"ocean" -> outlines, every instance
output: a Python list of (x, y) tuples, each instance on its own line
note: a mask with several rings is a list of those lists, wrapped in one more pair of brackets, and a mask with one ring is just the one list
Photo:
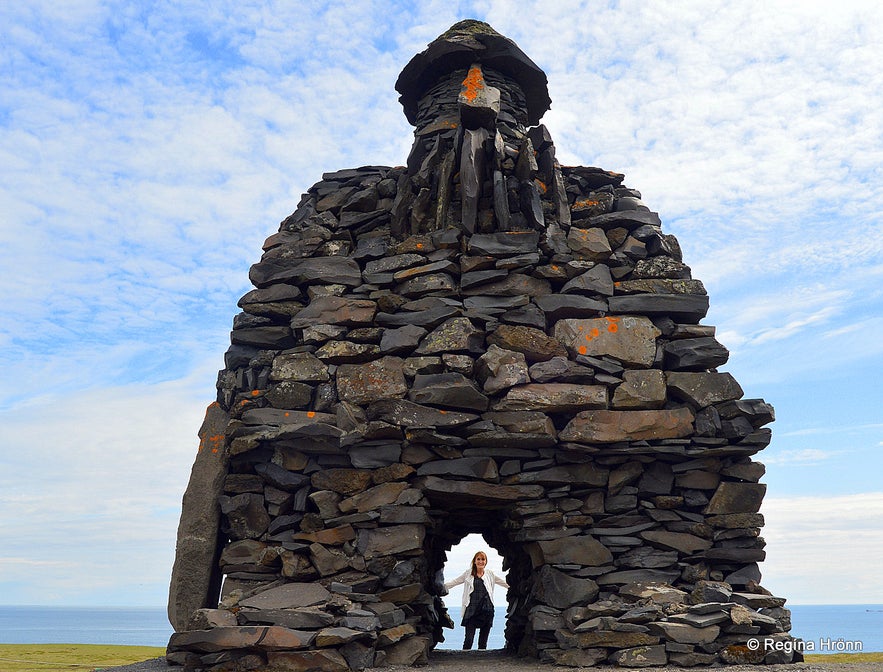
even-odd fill
[[(165, 647), (172, 632), (164, 607), (78, 607), (0, 606), (0, 644), (31, 644), (54, 643), (137, 645)], [(804, 640), (807, 653), (837, 653), (843, 651), (883, 652), (883, 605), (795, 605), (789, 607), (792, 612), (792, 634)], [(489, 649), (501, 649), (504, 644), (505, 607), (498, 607), (489, 640)], [(445, 641), (437, 646), (441, 649), (461, 649), (463, 641), (463, 628), (458, 625), (454, 630), (445, 630)], [(460, 607), (450, 607), (449, 611), (456, 624), (460, 619)]]

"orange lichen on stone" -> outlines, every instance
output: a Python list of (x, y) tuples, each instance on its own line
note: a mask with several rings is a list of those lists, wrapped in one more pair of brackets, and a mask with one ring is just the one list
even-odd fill
[(588, 199), (576, 200), (573, 205), (573, 209), (581, 209), (593, 207), (597, 206), (600, 204), (598, 200), (592, 199)]
[(541, 194), (546, 194), (548, 189), (545, 183), (538, 179), (534, 180)]
[(620, 318), (616, 317), (611, 317), (609, 316), (605, 318), (608, 323), (607, 331), (611, 333), (616, 333), (619, 327), (617, 323), (619, 322)]
[(316, 415), (315, 411), (308, 411), (307, 413), (307, 417), (310, 418), (316, 417), (314, 416)]
[(477, 65), (472, 65), (462, 83), (461, 96), (471, 103), (475, 100), (481, 90), (485, 89), (485, 84), (481, 68)]
[(214, 454), (218, 453), (225, 439), (224, 434), (219, 434), (203, 438), (199, 443), (198, 452), (201, 452), (204, 447), (210, 446), (210, 451)]
[(261, 393), (261, 391), (259, 390), (252, 390), (251, 393), (252, 396), (255, 397), (259, 396)]

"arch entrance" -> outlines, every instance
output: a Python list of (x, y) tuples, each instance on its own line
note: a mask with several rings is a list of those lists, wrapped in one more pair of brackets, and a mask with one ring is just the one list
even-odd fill
[[(435, 645), (445, 641), (453, 642), (445, 648), (459, 648), (460, 642), (454, 638), (459, 636), (461, 602), (441, 599), (448, 594), (443, 586), (444, 580), (452, 580), (469, 568), (472, 557), (478, 551), (483, 551), (492, 557), (497, 556), (503, 560), (500, 567), (490, 567), (496, 575), (510, 583), (507, 590), (497, 587), (494, 596), (494, 607), (505, 607), (505, 623), (494, 622), (494, 630), (501, 629), (504, 634), (503, 649), (515, 653), (524, 640), (526, 617), (526, 596), (529, 592), (530, 581), (523, 578), (530, 575), (530, 561), (528, 556), (507, 537), (503, 512), (468, 509), (439, 516), (438, 525), (429, 535), (425, 546), (428, 574), (432, 578), (430, 590), (437, 596), (436, 603), (440, 618), (439, 625), (433, 632)], [(455, 559), (450, 551), (456, 548), (460, 550)], [(454, 625), (455, 629), (448, 629), (445, 624)], [(452, 615), (447, 607), (454, 607)]]
[[(483, 552), (487, 558), (486, 569), (490, 570), (497, 580), (505, 580), (504, 559), (494, 547), (480, 534), (470, 533), (453, 546), (446, 554), (447, 558), (444, 568), (444, 578), (446, 582), (454, 581), (470, 569), (472, 560), (477, 552)], [(445, 641), (437, 643), (436, 649), (461, 649), (465, 640), (465, 629), (462, 625), (462, 604), (465, 584), (450, 587), (444, 596), (443, 601), (453, 622), (453, 629), (443, 629)], [(493, 596), (495, 616), (486, 648), (499, 650), (505, 648), (504, 634), (508, 609), (507, 588), (496, 585)]]

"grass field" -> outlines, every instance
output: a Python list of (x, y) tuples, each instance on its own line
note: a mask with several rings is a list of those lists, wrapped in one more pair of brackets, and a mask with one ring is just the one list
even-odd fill
[(62, 671), (91, 672), (109, 667), (124, 665), (165, 655), (165, 647), (99, 645), (66, 644), (0, 644), (0, 669), (4, 672), (53, 672)]
[(852, 663), (883, 662), (883, 652), (870, 652), (866, 653), (821, 654), (804, 654), (805, 661), (816, 663), (824, 662), (831, 663)]

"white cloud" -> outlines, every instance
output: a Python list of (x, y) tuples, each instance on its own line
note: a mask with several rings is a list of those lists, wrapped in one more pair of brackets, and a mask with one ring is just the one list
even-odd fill
[(136, 603), (157, 604), (165, 593), (173, 557), (180, 504), (198, 441), (196, 434), (205, 404), (195, 403), (194, 380), (183, 380), (151, 386), (133, 385), (53, 397), (42, 397), (0, 415), (4, 427), (0, 475), (0, 517), (5, 521), (0, 534), (1, 582), (5, 603), (42, 603), (117, 604)]
[(780, 498), (770, 495), (765, 498), (762, 511), (767, 521), (762, 533), (767, 542), (767, 558), (762, 567), (766, 588), (796, 604), (871, 604), (883, 602), (883, 581), (879, 573), (879, 558), (883, 550), (883, 491), (832, 497), (806, 497)]
[(765, 455), (763, 459), (764, 463), (768, 465), (813, 466), (842, 455), (841, 451), (828, 451), (812, 448), (780, 451), (771, 455)]

